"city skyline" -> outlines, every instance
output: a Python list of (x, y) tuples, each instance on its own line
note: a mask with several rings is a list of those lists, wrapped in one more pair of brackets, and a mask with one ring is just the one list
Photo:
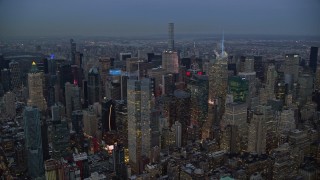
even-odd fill
[(279, 2), (275, 0), (269, 1), (257, 1), (249, 0), (241, 1), (233, 0), (226, 2), (219, 0), (211, 1), (205, 0), (201, 2), (191, 0), (170, 2), (167, 0), (159, 2), (142, 0), (132, 2), (127, 0), (115, 1), (84, 1), (86, 0), (64, 2), (60, 1), (46, 1), (30, 0), (32, 1), (18, 3), (6, 1), (0, 2), (0, 21), (4, 26), (0, 26), (1, 37), (14, 36), (73, 36), (77, 35), (90, 36), (139, 36), (159, 34), (165, 34), (167, 30), (165, 25), (170, 22), (174, 22), (176, 26), (175, 30), (177, 34), (203, 34), (220, 33), (223, 31), (227, 34), (275, 35), (286, 35), (319, 36), (320, 28), (320, 24), (317, 18), (320, 14), (318, 10), (320, 6), (320, 2), (315, 0), (310, 0), (302, 2), (298, 0), (286, 0)]

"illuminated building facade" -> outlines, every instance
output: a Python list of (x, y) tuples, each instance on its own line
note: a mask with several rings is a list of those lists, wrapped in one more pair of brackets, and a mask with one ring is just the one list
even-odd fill
[(201, 129), (206, 121), (207, 121), (208, 111), (208, 76), (194, 75), (189, 82), (187, 86), (190, 91), (191, 95), (191, 123), (192, 125)]
[(171, 108), (170, 111), (170, 122), (174, 122), (178, 121), (181, 125), (181, 146), (185, 146), (187, 143), (189, 137), (189, 131), (187, 131), (192, 129), (190, 127), (189, 129), (191, 117), (191, 97), (190, 93), (187, 92), (182, 90), (175, 90)]
[(248, 152), (254, 152), (258, 154), (265, 154), (266, 150), (266, 125), (265, 120), (263, 114), (259, 112), (255, 112), (249, 124), (248, 143)]
[(233, 102), (246, 102), (249, 88), (248, 85), (248, 81), (244, 78), (242, 78), (238, 76), (233, 76), (228, 79), (228, 83), (229, 93), (231, 93), (233, 96)]
[(11, 89), (16, 92), (18, 89), (19, 91), (22, 85), (21, 77), (20, 66), (18, 62), (14, 61), (13, 61), (9, 63), (10, 72), (11, 80)]
[(269, 65), (267, 69), (266, 85), (267, 97), (269, 99), (273, 99), (275, 97), (275, 93), (274, 93), (277, 75), (277, 73), (275, 69), (275, 66), (273, 65)]
[(32, 65), (30, 72), (28, 74), (28, 85), (29, 93), (28, 106), (36, 106), (42, 111), (44, 111), (46, 108), (46, 101), (43, 95), (43, 73), (39, 71), (35, 62), (33, 62)]
[(204, 129), (203, 130), (202, 138), (205, 138), (212, 137), (212, 133), (218, 129), (220, 125), (220, 121), (224, 112), (225, 107), (225, 103), (228, 85), (228, 77), (227, 56), (225, 52), (223, 50), (223, 52), (214, 63), (211, 62), (209, 66), (209, 75), (208, 73), (209, 80), (209, 84), (208, 107), (208, 121), (207, 121)]
[(166, 70), (169, 73), (179, 73), (179, 57), (177, 52), (175, 51), (164, 51), (162, 54), (162, 68)]
[(140, 160), (142, 156), (149, 157), (151, 146), (151, 111), (153, 104), (151, 101), (153, 96), (152, 88), (152, 83), (151, 79), (145, 78), (141, 80), (137, 80), (133, 78), (128, 80), (128, 106), (127, 104), (128, 112), (128, 139), (129, 159), (129, 163), (135, 172), (139, 173), (143, 172), (139, 165), (140, 164)]
[[(238, 150), (244, 151), (247, 149), (248, 135), (247, 113), (247, 104), (245, 103), (228, 103), (230, 104), (226, 104), (226, 106), (225, 113), (223, 117), (223, 121), (221, 123), (222, 131), (228, 131), (224, 133), (227, 135), (232, 132), (233, 132), (232, 136), (236, 136), (231, 138), (233, 138), (233, 139), (237, 138), (237, 143), (241, 143), (236, 146), (241, 149)], [(226, 128), (228, 127), (226, 126), (232, 126), (230, 127)], [(238, 134), (234, 134), (234, 133), (236, 133)]]

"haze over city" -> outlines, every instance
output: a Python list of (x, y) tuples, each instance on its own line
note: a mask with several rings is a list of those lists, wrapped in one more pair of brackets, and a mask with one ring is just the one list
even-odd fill
[(320, 15), (320, 2), (317, 0), (267, 0), (203, 0), (199, 1), (193, 0), (178, 0), (174, 1), (168, 0), (134, 0), (109, 0), (105, 1), (101, 0), (72, 0), (66, 1), (62, 0), (48, 1), (37, 0), (19, 1), (21, 2), (1, 0), (0, 3), (0, 37), (7, 36), (46, 36), (61, 35), (85, 35), (94, 36), (98, 35), (107, 36), (137, 36), (162, 34), (166, 31), (165, 24), (169, 22), (175, 22), (177, 26), (176, 29), (176, 34), (203, 34), (220, 33), (224, 30), (226, 34), (236, 34), (285, 35), (319, 36), (320, 28), (320, 23), (319, 19)]
[(216, 180), (320, 180), (320, 68), (319, 64), (320, 30), (320, 0), (129, 0), (0, 0), (0, 179), (45, 180)]

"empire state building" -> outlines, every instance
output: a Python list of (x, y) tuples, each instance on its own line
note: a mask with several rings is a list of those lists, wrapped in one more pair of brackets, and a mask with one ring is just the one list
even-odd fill
[(28, 106), (36, 106), (42, 111), (46, 109), (46, 101), (43, 95), (43, 73), (39, 71), (35, 62), (32, 62), (32, 66), (30, 71), (28, 74), (28, 85), (29, 93)]

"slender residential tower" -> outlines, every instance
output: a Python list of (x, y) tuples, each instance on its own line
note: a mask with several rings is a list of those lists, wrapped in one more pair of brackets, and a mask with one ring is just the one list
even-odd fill
[(169, 23), (168, 26), (168, 50), (172, 50), (170, 51), (174, 50), (174, 23)]

